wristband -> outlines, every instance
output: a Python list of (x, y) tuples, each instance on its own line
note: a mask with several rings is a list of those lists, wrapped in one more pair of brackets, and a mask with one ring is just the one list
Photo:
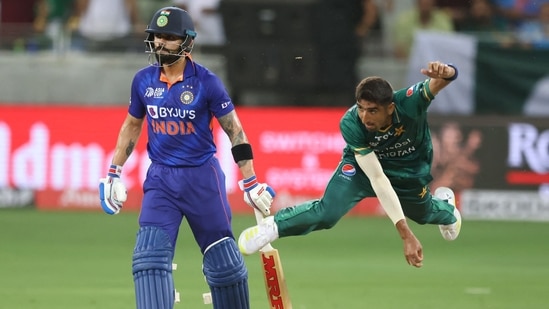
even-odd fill
[(242, 185), (243, 185), (242, 188), (243, 191), (247, 192), (254, 188), (258, 185), (257, 179), (255, 175), (243, 180)]
[(451, 77), (447, 78), (443, 78), (444, 80), (449, 81), (453, 81), (457, 79), (458, 75), (458, 71), (457, 67), (452, 64), (447, 64), (447, 66), (454, 68), (455, 72), (455, 74)]
[(108, 171), (108, 175), (109, 177), (120, 178), (120, 177), (122, 170), (122, 166), (113, 164), (111, 164)]
[(246, 160), (252, 160), (253, 158), (253, 154), (251, 145), (247, 143), (243, 143), (245, 144), (239, 144), (232, 147), (231, 150), (235, 163), (238, 163), (239, 161)]

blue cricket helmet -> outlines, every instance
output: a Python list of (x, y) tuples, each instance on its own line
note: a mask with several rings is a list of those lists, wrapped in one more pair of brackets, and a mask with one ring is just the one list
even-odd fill
[(177, 7), (166, 7), (158, 10), (153, 16), (145, 31), (151, 35), (158, 34), (171, 34), (180, 37), (184, 39), (188, 36), (194, 39), (197, 34), (192, 19), (187, 11)]

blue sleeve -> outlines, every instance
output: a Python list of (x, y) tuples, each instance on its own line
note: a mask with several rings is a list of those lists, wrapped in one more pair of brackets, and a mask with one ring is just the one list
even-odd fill
[(209, 109), (216, 118), (219, 118), (226, 115), (230, 112), (234, 110), (234, 105), (228, 93), (220, 79), (214, 74), (210, 73), (208, 76), (208, 80), (206, 84), (208, 85), (209, 101)]

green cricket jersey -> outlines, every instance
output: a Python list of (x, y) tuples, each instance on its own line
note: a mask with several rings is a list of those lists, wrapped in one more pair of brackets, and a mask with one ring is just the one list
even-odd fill
[(427, 108), (434, 97), (429, 88), (429, 81), (423, 81), (408, 88), (395, 91), (393, 99), (396, 106), (393, 116), (393, 124), (385, 130), (376, 132), (368, 132), (359, 117), (356, 104), (345, 113), (340, 122), (340, 127), (343, 137), (347, 144), (344, 150), (343, 157), (327, 185), (322, 198), (306, 201), (294, 206), (281, 209), (275, 215), (275, 221), (278, 227), (279, 238), (295, 235), (304, 235), (316, 230), (328, 229), (332, 227), (362, 199), (376, 196), (367, 176), (363, 172), (356, 170), (355, 153), (367, 154), (373, 151), (379, 158), (382, 166), (400, 200), (404, 214), (409, 218), (419, 224), (450, 224), (456, 222), (454, 214), (454, 206), (445, 201), (432, 197), (428, 185), (432, 178), (430, 171), (433, 153), (430, 133), (427, 121)]
[(433, 154), (430, 132), (427, 121), (427, 109), (434, 97), (429, 88), (429, 81), (425, 80), (410, 87), (401, 89), (394, 92), (393, 100), (396, 106), (393, 116), (393, 124), (383, 131), (369, 132), (359, 118), (356, 104), (345, 113), (340, 122), (340, 130), (347, 145), (344, 151), (344, 155), (354, 157), (354, 153), (367, 154), (374, 151), (378, 157), (385, 173), (393, 183), (414, 179), (419, 180), (420, 184), (427, 185), (432, 179), (430, 172)]

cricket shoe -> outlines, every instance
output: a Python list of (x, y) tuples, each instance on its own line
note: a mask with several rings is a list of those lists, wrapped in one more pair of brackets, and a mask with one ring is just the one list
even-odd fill
[(455, 223), (446, 225), (439, 225), (439, 229), (442, 235), (445, 240), (451, 241), (455, 240), (458, 236), (460, 232), (462, 221), (460, 213), (456, 206), (456, 202), (454, 192), (450, 188), (444, 187), (440, 187), (435, 190), (434, 196), (438, 198), (446, 201), (450, 204), (454, 206), (454, 213), (453, 213), (457, 220)]
[(239, 249), (243, 255), (250, 255), (258, 251), (265, 246), (275, 240), (279, 237), (276, 223), (274, 221), (274, 216), (270, 216), (265, 218), (257, 225), (246, 229), (241, 233), (239, 237), (238, 242)]

